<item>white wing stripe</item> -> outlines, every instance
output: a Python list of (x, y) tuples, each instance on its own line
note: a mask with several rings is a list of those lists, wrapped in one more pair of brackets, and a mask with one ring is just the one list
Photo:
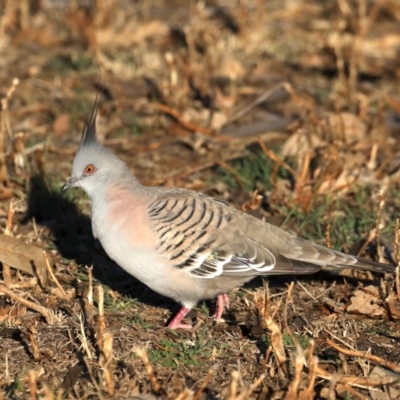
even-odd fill
[(196, 260), (194, 264), (188, 271), (193, 274), (196, 278), (211, 279), (221, 275), (224, 273), (237, 274), (242, 274), (246, 272), (254, 271), (258, 273), (268, 272), (274, 269), (276, 265), (276, 257), (267, 249), (262, 247), (262, 250), (270, 256), (270, 260), (272, 260), (272, 264), (266, 266), (264, 261), (256, 263), (251, 263), (257, 259), (257, 253), (250, 259), (243, 256), (239, 256), (235, 254), (228, 255), (224, 257), (219, 257), (213, 253), (199, 254), (196, 255)]

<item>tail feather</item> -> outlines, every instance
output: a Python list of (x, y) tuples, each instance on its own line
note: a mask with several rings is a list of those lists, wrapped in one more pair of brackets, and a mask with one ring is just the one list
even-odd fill
[(284, 256), (292, 261), (307, 263), (322, 267), (333, 267), (357, 269), (367, 271), (383, 273), (389, 272), (393, 273), (396, 268), (395, 266), (374, 261), (343, 253), (339, 251), (332, 249), (303, 240), (305, 239), (296, 238), (293, 244)]
[(339, 265), (340, 267), (356, 269), (367, 271), (383, 273), (387, 273), (388, 272), (392, 273), (396, 270), (396, 266), (391, 265), (377, 262), (358, 257), (354, 257), (357, 259), (357, 263), (352, 265), (340, 264)]

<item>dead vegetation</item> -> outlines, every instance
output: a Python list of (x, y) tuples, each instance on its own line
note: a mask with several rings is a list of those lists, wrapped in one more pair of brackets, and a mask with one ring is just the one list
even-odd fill
[(369, 273), (327, 272), (293, 281), (291, 277), (276, 277), (263, 285), (259, 280), (229, 295), (231, 308), (220, 325), (212, 325), (207, 301), (189, 315), (197, 326), (191, 332), (173, 332), (164, 328), (176, 304), (151, 292), (110, 262), (91, 236), (88, 201), (78, 190), (65, 197), (59, 189), (69, 174), (71, 162), (79, 141), (83, 122), (97, 92), (100, 99), (99, 132), (102, 140), (125, 159), (142, 183), (188, 187), (224, 198), (236, 207), (307, 238), (361, 256), (399, 265), (400, 99), (398, 84), (400, 73), (400, 6), (394, 1), (339, 0), (282, 2), (244, 1), (151, 1), (7, 0), (0, 4), (0, 220), (4, 231), (0, 238), (1, 281), (0, 286), (0, 398), (59, 399), (63, 398), (198, 399), (321, 399), (350, 398), (399, 399), (400, 349), (400, 275), (381, 277)]

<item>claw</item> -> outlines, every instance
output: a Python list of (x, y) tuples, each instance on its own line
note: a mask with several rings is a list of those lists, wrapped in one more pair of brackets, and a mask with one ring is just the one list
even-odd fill
[(168, 325), (167, 327), (171, 329), (179, 329), (177, 328), (189, 330), (193, 328), (191, 324), (187, 324), (181, 323), (182, 319), (187, 315), (190, 310), (190, 308), (186, 308), (184, 305), (171, 321)]

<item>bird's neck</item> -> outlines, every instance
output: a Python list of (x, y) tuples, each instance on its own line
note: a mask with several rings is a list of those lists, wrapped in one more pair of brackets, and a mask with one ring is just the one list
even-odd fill
[(129, 179), (125, 179), (122, 177), (116, 181), (110, 182), (98, 188), (90, 193), (89, 194), (90, 200), (91, 198), (92, 208), (104, 203), (109, 204), (121, 201), (125, 198), (133, 198), (137, 197), (139, 198), (143, 196), (145, 189), (134, 176), (130, 176)]
[(145, 188), (137, 182), (128, 181), (128, 183), (120, 182), (103, 187), (100, 191), (91, 196), (92, 229), (95, 236), (101, 240), (104, 235), (108, 235), (113, 224), (120, 225), (127, 213), (135, 220), (135, 215), (139, 209), (139, 214), (143, 214), (145, 210), (143, 205), (147, 195)]

